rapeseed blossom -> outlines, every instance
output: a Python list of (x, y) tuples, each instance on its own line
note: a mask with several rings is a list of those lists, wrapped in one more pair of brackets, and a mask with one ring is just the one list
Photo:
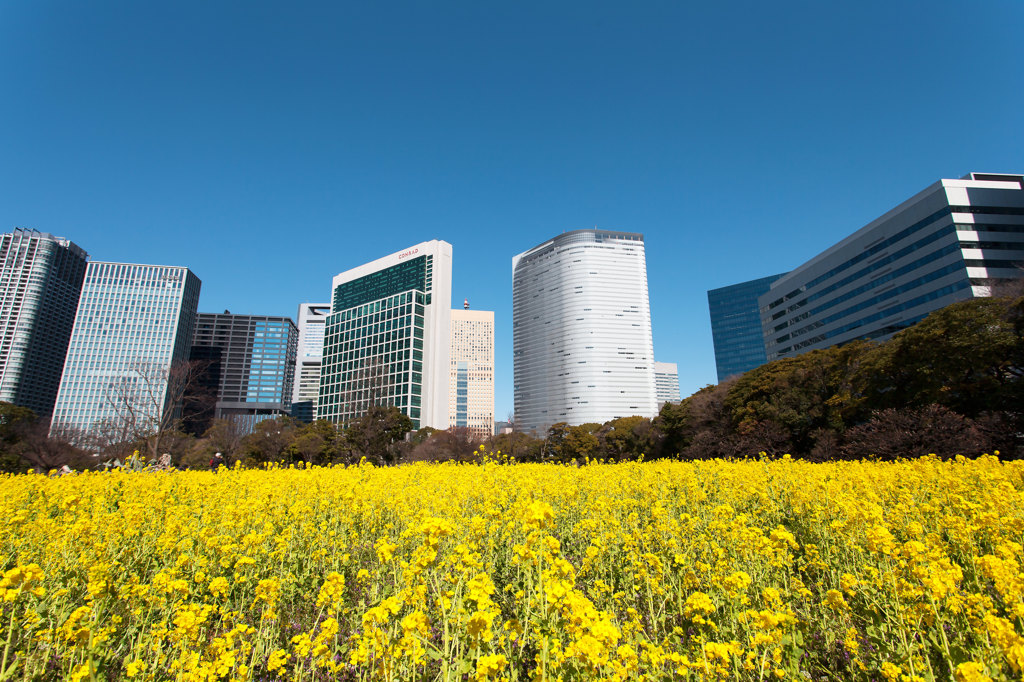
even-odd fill
[(90, 473), (72, 477), (0, 476), (0, 648), (0, 679), (193, 681), (300, 680), (730, 680), (1010, 680), (1024, 674), (1024, 464), (992, 458), (815, 464), (793, 460), (622, 463), (583, 466), (511, 465), (488, 455), (481, 465), (437, 465), (267, 468), (213, 472)]

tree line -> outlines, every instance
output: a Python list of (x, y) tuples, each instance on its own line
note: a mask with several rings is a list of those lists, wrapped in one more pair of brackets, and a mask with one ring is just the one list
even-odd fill
[[(323, 419), (308, 425), (285, 416), (259, 422), (251, 433), (243, 433), (236, 421), (216, 420), (199, 436), (187, 434), (180, 424), (161, 430), (160, 446), (179, 468), (205, 468), (215, 452), (247, 465), (269, 462), (349, 465), (365, 459), (380, 466), (415, 461), (477, 461), (485, 454), (526, 462), (618, 461), (663, 458), (704, 459), (786, 454), (818, 461), (872, 457), (891, 459), (933, 453), (941, 457), (998, 452), (1007, 458), (1024, 456), (1024, 295), (974, 299), (949, 305), (882, 343), (860, 341), (777, 360), (699, 391), (677, 403), (666, 403), (653, 419), (631, 415), (601, 424), (554, 424), (545, 434), (505, 433), (481, 441), (465, 429), (412, 431), (412, 422), (394, 406), (373, 406), (345, 429)], [(154, 457), (153, 440), (143, 433), (109, 445), (100, 452), (88, 452), (49, 436), (29, 409), (0, 402), (0, 471), (46, 470), (66, 465), (76, 469), (95, 468), (100, 462), (128, 456), (135, 449)]]

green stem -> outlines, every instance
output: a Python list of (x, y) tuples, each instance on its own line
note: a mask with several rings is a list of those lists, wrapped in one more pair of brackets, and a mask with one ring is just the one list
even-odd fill
[[(8, 627), (8, 634), (4, 650), (2, 661), (0, 664), (0, 680), (7, 680), (10, 671), (7, 668), (7, 662), (13, 635), (14, 625), (14, 609), (12, 605), (11, 617), (10, 615)], [(13, 670), (13, 661), (11, 667)]]

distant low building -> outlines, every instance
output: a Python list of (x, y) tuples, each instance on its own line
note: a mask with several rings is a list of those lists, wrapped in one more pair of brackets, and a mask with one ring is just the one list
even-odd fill
[(655, 361), (654, 366), (656, 394), (659, 411), (666, 402), (679, 402), (681, 399), (680, 393), (677, 363), (660, 362)]

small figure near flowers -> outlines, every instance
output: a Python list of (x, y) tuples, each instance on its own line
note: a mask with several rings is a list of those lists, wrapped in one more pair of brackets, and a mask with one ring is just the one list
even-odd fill
[(224, 463), (224, 459), (221, 452), (216, 452), (214, 456), (211, 459), (209, 465), (212, 471), (216, 472), (219, 467)]

